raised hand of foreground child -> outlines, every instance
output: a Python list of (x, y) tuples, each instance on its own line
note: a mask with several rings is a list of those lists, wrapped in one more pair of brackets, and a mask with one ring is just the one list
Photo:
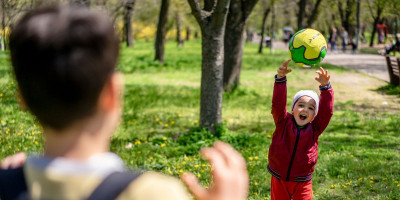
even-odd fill
[(206, 189), (202, 186), (200, 184), (197, 178), (192, 173), (187, 173), (182, 176), (183, 181), (197, 200), (247, 200), (249, 179), (244, 158), (236, 150), (226, 143), (221, 142), (217, 142), (210, 148), (205, 148), (201, 150), (201, 153), (204, 158), (209, 161), (212, 166), (212, 175), (213, 179), (210, 188)]
[(315, 80), (316, 80), (322, 85), (320, 86), (325, 86), (329, 84), (330, 76), (328, 73), (328, 70), (325, 71), (322, 67), (320, 67), (320, 71), (316, 71), (316, 73), (320, 76), (316, 77), (315, 76)]
[(283, 62), (281, 66), (278, 68), (277, 73), (278, 77), (282, 77), (287, 76), (285, 75), (289, 73), (293, 70), (287, 68), (289, 63), (292, 60), (288, 60), (284, 62)]
[(8, 156), (2, 160), (0, 165), (0, 169), (12, 169), (17, 168), (21, 166), (25, 163), (26, 158), (26, 154), (24, 152), (20, 152), (13, 155)]

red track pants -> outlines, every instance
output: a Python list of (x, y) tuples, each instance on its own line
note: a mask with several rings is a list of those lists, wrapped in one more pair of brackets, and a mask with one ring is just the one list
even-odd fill
[(279, 180), (273, 176), (271, 176), (271, 200), (292, 200), (290, 199), (297, 200), (312, 200), (313, 193), (312, 186), (312, 180), (305, 182), (295, 182)]

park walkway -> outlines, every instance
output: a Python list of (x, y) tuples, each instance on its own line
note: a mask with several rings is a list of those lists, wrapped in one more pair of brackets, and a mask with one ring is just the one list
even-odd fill
[(339, 52), (341, 53), (328, 53), (325, 58), (323, 62), (335, 65), (344, 66), (344, 67), (356, 70), (385, 81), (389, 83), (389, 77), (385, 57), (381, 55), (367, 54), (356, 53), (354, 54), (350, 53), (345, 53)]
[[(329, 64), (341, 66), (359, 71), (382, 80), (389, 82), (389, 77), (386, 64), (385, 57), (380, 55), (369, 54), (355, 53), (356, 54), (351, 53), (351, 50), (348, 50), (345, 54), (340, 51), (333, 53), (329, 51), (328, 52), (323, 61), (323, 63), (329, 63)], [(275, 41), (274, 46), (275, 48), (283, 50), (288, 50), (288, 45), (280, 41)]]

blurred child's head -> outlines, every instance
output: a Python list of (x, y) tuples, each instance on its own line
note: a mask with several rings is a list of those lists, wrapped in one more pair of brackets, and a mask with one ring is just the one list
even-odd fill
[(62, 130), (77, 120), (90, 116), (95, 112), (99, 97), (102, 90), (113, 74), (115, 68), (119, 50), (119, 41), (114, 32), (113, 25), (106, 17), (85, 9), (53, 6), (33, 11), (25, 15), (14, 27), (10, 36), (10, 49), (13, 68), (19, 88), (20, 95), (30, 111), (34, 114), (42, 125), (58, 130)]
[(318, 111), (319, 102), (319, 98), (317, 93), (311, 90), (302, 90), (298, 92), (295, 94), (292, 105), (292, 113), (294, 116), (296, 122), (298, 126), (303, 126), (307, 124), (317, 115)]

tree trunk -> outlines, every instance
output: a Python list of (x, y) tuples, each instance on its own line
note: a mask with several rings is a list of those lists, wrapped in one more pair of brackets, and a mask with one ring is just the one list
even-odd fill
[(360, 0), (357, 0), (356, 16), (356, 32), (355, 30), (356, 38), (356, 46), (358, 50), (360, 47), (359, 43), (360, 37), (360, 32), (359, 34), (360, 30)]
[(218, 36), (218, 35), (212, 33), (212, 30), (206, 30), (202, 32), (202, 65), (201, 86), (201, 90), (200, 121), (200, 125), (209, 128), (207, 129), (214, 133), (217, 131), (215, 126), (221, 123), (222, 109), (222, 95), (223, 91), (222, 87), (223, 81), (224, 43), (223, 37), (223, 33)]
[(312, 13), (310, 17), (308, 18), (307, 23), (307, 27), (312, 27), (313, 22), (314, 23), (318, 16), (319, 12), (319, 7), (322, 1), (323, 0), (317, 0), (317, 1), (312, 11)]
[(183, 44), (183, 40), (181, 34), (181, 22), (180, 15), (177, 11), (176, 16), (176, 22), (177, 34), (176, 38), (178, 47), (181, 47)]
[(275, 5), (273, 3), (271, 6), (271, 15), (272, 13), (271, 24), (270, 33), (271, 37), (270, 46), (270, 53), (273, 54), (274, 54), (274, 35), (275, 31), (276, 17)]
[(270, 11), (270, 7), (266, 9), (264, 13), (263, 18), (261, 29), (261, 39), (258, 52), (259, 53), (261, 54), (263, 49), (265, 30), (267, 19), (268, 15)]
[(379, 18), (375, 18), (374, 20), (372, 34), (371, 32), (371, 37), (369, 46), (372, 47), (373, 47), (374, 43), (374, 40), (377, 29), (377, 25), (379, 21)]
[(229, 92), (235, 88), (239, 85), (240, 75), (242, 62), (242, 58), (243, 50), (245, 42), (245, 31), (249, 16), (251, 12), (258, 0), (247, 1), (244, 5), (241, 0), (231, 0), (229, 11), (227, 18), (225, 34), (224, 39), (224, 63), (223, 84), (225, 91)]
[(224, 41), (224, 36), (226, 24), (226, 20), (230, 2), (230, 0), (218, 0), (214, 2), (214, 0), (204, 0), (204, 9), (202, 9), (198, 0), (188, 0), (192, 10), (192, 12), (201, 27), (202, 39), (202, 66), (200, 112), (200, 126), (206, 128), (211, 132), (218, 136), (217, 127), (221, 122), (222, 109), (223, 77)]
[(299, 10), (298, 15), (298, 30), (300, 30), (304, 28), (304, 23), (303, 25), (304, 21), (305, 13), (306, 4), (306, 0), (300, 0), (298, 3)]
[(243, 49), (245, 41), (245, 29), (246, 23), (236, 25), (227, 23), (226, 34), (225, 32), (224, 43), (225, 46), (224, 51), (224, 67), (223, 84), (225, 92), (229, 92), (236, 88), (239, 84), (241, 68), (242, 60)]
[(125, 5), (124, 8), (124, 30), (125, 34), (124, 38), (126, 41), (126, 45), (129, 47), (133, 47), (134, 43), (133, 38), (132, 21), (132, 17), (135, 3), (135, 0), (128, 0)]
[[(2, 16), (2, 21), (1, 26), (2, 24), (2, 30), (5, 30), (6, 26), (5, 17), (6, 14), (5, 13), (6, 8), (5, 3), (6, 0), (1, 0)], [(2, 38), (1, 37), (2, 41), (2, 47), (1, 45), (2, 50), (6, 50), (7, 49), (6, 36), (6, 31), (3, 31)]]
[(156, 38), (155, 45), (155, 49), (156, 53), (155, 56), (155, 60), (157, 60), (161, 62), (164, 62), (164, 47), (166, 38), (167, 24), (168, 11), (170, 2), (170, 0), (162, 0), (159, 17), (157, 28)]
[(186, 32), (186, 41), (189, 41), (190, 39), (191, 31), (190, 27), (187, 27)]

